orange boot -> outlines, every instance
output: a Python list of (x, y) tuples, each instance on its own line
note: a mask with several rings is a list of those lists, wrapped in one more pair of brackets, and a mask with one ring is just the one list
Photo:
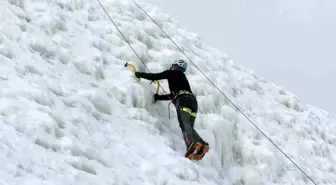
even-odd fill
[(210, 148), (208, 143), (200, 141), (195, 141), (190, 143), (189, 143), (187, 147), (187, 151), (186, 152), (185, 157), (189, 158), (191, 160), (202, 160), (205, 154), (206, 153), (208, 152)]

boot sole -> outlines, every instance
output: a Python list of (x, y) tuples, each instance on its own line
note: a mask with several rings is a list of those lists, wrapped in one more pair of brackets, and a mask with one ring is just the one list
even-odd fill
[(198, 152), (201, 147), (201, 144), (197, 142), (192, 146), (191, 145), (187, 152), (185, 156), (186, 157), (190, 159), (193, 159), (195, 154)]
[[(202, 160), (205, 154), (206, 153), (208, 152), (210, 148), (209, 149), (209, 145), (205, 145), (204, 147), (201, 143), (197, 142), (193, 148), (194, 152), (191, 153), (187, 155), (187, 159), (188, 158), (191, 160)], [(204, 148), (203, 149), (203, 150), (200, 149)], [(200, 152), (203, 151), (202, 153)]]

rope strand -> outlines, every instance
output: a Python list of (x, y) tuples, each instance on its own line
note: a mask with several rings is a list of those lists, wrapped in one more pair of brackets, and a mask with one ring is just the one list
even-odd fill
[[(116, 28), (120, 34), (127, 43), (132, 50), (135, 54), (139, 60), (140, 60), (147, 70), (151, 73), (151, 72), (148, 67), (147, 67), (145, 63), (137, 53), (130, 43), (126, 38), (122, 32), (117, 26), (116, 24), (108, 13), (105, 8), (100, 1), (101, 0), (97, 0), (97, 1), (105, 13)], [(167, 93), (163, 87), (162, 87), (160, 83), (159, 85), (160, 87), (167, 96)], [(172, 101), (174, 100), (170, 99), (171, 102), (174, 102)]]

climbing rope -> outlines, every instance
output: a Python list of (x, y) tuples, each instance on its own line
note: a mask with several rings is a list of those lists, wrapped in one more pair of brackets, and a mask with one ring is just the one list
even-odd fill
[(134, 2), (135, 5), (140, 9), (152, 20), (154, 24), (158, 26), (159, 28), (172, 42), (182, 53), (190, 62), (194, 64), (194, 65), (210, 82), (231, 104), (247, 119), (250, 123), (256, 127), (256, 129), (260, 131), (276, 148), (300, 170), (313, 184), (317, 185), (312, 179), (312, 178), (305, 173), (287, 154), (282, 150), (260, 129), (239, 107), (235, 105), (235, 103), (228, 98), (210, 79), (209, 78), (190, 58), (175, 42), (158, 24), (140, 5), (138, 3)]
[[(151, 73), (151, 72), (148, 67), (147, 67), (145, 63), (138, 54), (127, 39), (121, 31), (117, 26), (113, 19), (111, 17), (108, 13), (107, 11), (100, 1), (101, 0), (97, 0), (97, 1), (105, 13), (111, 21), (118, 31), (123, 38), (135, 54), (139, 60), (143, 63), (144, 67)], [(165, 94), (167, 94), (163, 87), (159, 84), (157, 85), (163, 90)], [(172, 102), (172, 99), (169, 100)]]
[[(236, 108), (237, 112), (238, 111), (253, 125), (257, 128), (256, 129), (260, 131), (275, 147), (289, 160), (314, 184), (317, 185), (312, 179), (312, 178), (305, 173), (292, 159), (275, 144), (261, 129), (259, 129), (257, 125), (242, 111), (239, 107), (234, 104), (234, 102), (229, 99), (207, 76), (203, 71), (198, 68), (198, 67), (188, 56), (175, 42), (157, 23), (138, 3), (134, 2), (136, 6), (144, 12), (153, 22), (153, 23), (157, 25), (160, 29), (172, 42), (182, 53), (191, 63), (193, 63), (196, 68), (202, 73), (204, 77), (206, 77), (215, 88)], [(101, 0), (97, 0), (97, 1), (105, 13), (119, 32), (130, 47), (137, 57), (143, 64), (148, 71), (150, 72), (150, 71), (143, 60), (141, 58), (134, 49), (121, 31), (108, 13), (100, 1)], [(166, 92), (160, 84), (160, 88), (165, 92), (163, 93), (167, 94)]]

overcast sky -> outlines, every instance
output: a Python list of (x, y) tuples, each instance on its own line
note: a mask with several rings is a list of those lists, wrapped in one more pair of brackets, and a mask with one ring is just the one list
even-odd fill
[(311, 104), (327, 111), (336, 116), (336, 70), (336, 0), (330, 0), (216, 0), (209, 0), (205, 1), (195, 0), (142, 0), (154, 4), (178, 21), (191, 32), (198, 33), (200, 37), (206, 44), (219, 49), (228, 54), (235, 62), (253, 70), (260, 76), (281, 86), (294, 93), (304, 103)]

